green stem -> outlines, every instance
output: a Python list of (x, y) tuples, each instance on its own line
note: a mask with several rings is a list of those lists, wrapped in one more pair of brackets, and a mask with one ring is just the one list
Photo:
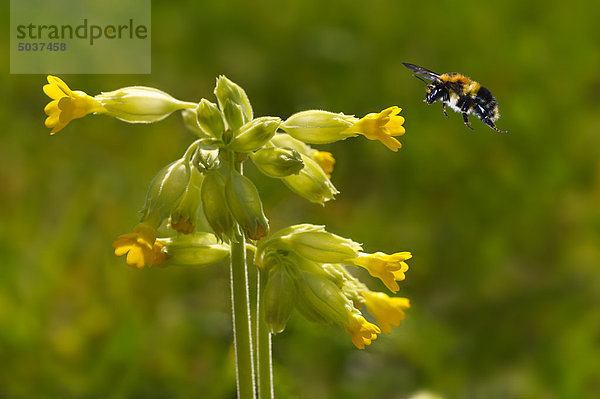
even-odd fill
[(255, 376), (253, 358), (253, 349), (250, 322), (249, 291), (246, 261), (246, 245), (244, 236), (236, 232), (231, 243), (231, 265), (230, 269), (231, 277), (231, 286), (232, 304), (236, 366), (237, 387), (238, 399), (255, 399)]
[(257, 304), (257, 351), (258, 383), (258, 399), (270, 399), (274, 398), (272, 365), (271, 336), (265, 320), (265, 313), (263, 297), (263, 293), (267, 282), (268, 273), (259, 269), (258, 277)]
[(234, 333), (234, 340), (236, 363), (236, 370), (238, 397), (240, 399), (255, 399), (254, 370), (252, 340), (250, 332), (250, 312), (245, 250), (245, 240), (243, 236), (237, 234), (234, 238), (237, 242), (231, 242), (231, 284), (233, 315)]

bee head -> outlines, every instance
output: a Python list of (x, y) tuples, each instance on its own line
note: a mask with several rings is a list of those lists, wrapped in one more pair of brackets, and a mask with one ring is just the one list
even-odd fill
[(443, 96), (444, 86), (439, 84), (434, 83), (427, 85), (426, 93), (426, 97), (425, 101), (427, 104), (431, 104), (436, 102), (440, 100)]

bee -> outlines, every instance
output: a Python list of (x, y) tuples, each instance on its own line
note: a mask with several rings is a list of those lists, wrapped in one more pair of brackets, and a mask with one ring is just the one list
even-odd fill
[[(484, 123), (497, 132), (506, 133), (507, 131), (500, 130), (496, 127), (495, 122), (500, 116), (498, 105), (496, 100), (489, 90), (478, 83), (463, 75), (455, 72), (441, 74), (441, 75), (419, 66), (408, 63), (402, 63), (409, 69), (415, 73), (414, 76), (423, 81), (427, 84), (426, 97), (424, 101), (428, 104), (432, 104), (438, 101), (442, 102), (444, 115), (447, 117), (446, 108), (448, 106), (456, 112), (461, 112), (466, 126), (473, 130), (471, 123), (468, 118), (469, 113), (475, 115)], [(427, 82), (417, 75), (419, 75), (432, 82)]]

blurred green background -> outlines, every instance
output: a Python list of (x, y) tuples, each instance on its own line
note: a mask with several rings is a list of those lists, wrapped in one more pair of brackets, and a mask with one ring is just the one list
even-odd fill
[[(151, 85), (187, 101), (211, 98), (216, 76), (223, 73), (246, 89), (257, 115), (287, 116), (302, 109), (319, 108), (361, 116), (396, 104), (402, 107), (407, 129), (400, 152), (392, 153), (381, 144), (358, 138), (323, 147), (338, 159), (332, 181), (342, 193), (324, 208), (292, 195), (282, 184), (259, 176), (251, 167), (274, 228), (301, 222), (325, 224), (330, 231), (363, 242), (367, 252), (411, 250), (414, 256), (399, 295), (410, 297), (412, 306), (403, 325), (359, 352), (340, 327), (313, 325), (294, 313), (286, 331), (273, 339), (277, 398), (405, 398), (423, 389), (451, 398), (590, 398), (600, 395), (600, 36), (600, 3), (549, 1), (462, 2), (370, 1), (152, 1), (152, 75), (61, 75), (71, 87), (93, 94), (131, 85)], [(181, 268), (135, 270), (111, 253), (111, 241), (135, 225), (149, 181), (162, 166), (179, 157), (193, 139), (177, 115), (154, 125), (129, 125), (103, 116), (76, 120), (52, 138), (43, 124), (46, 97), (41, 91), (46, 76), (8, 74), (8, 37), (5, 29), (3, 55), (0, 163), (0, 398), (233, 398), (235, 394), (227, 264), (203, 269)], [(474, 131), (467, 130), (458, 113), (443, 117), (440, 106), (423, 104), (424, 87), (401, 63), (413, 62), (439, 72), (459, 71), (479, 81), (495, 94), (503, 115), (497, 124), (511, 133), (500, 135), (473, 118)], [(8, 6), (0, 18), (8, 27)], [(370, 287), (385, 289), (372, 278)]]

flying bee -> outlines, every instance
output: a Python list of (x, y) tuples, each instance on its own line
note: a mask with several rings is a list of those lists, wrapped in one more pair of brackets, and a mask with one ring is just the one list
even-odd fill
[[(455, 72), (441, 74), (441, 75), (419, 66), (408, 63), (402, 63), (409, 69), (415, 73), (414, 76), (425, 82), (427, 86), (425, 102), (429, 105), (441, 100), (443, 106), (443, 113), (447, 118), (446, 107), (447, 105), (456, 112), (461, 112), (466, 126), (472, 129), (471, 124), (468, 118), (468, 114), (473, 114), (492, 129), (498, 132), (506, 133), (507, 131), (500, 130), (495, 126), (495, 122), (500, 116), (497, 101), (488, 89), (467, 77)], [(432, 82), (427, 82), (418, 75)]]

